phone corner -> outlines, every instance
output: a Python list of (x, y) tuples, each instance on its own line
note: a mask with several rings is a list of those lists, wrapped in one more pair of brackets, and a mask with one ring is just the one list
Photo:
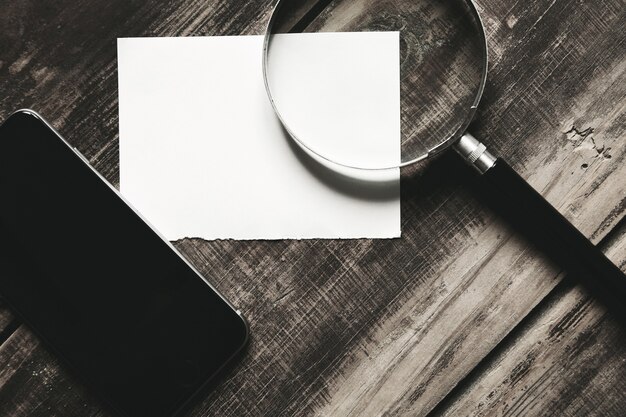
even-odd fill
[(0, 124), (0, 127), (4, 125), (9, 121), (13, 119), (21, 116), (25, 116), (34, 117), (34, 118), (39, 120), (43, 120), (43, 118), (34, 110), (27, 108), (20, 108), (10, 113)]
[(242, 313), (239, 309), (234, 309), (240, 321), (242, 326), (243, 336), (237, 354), (244, 350), (248, 345), (250, 341), (250, 324), (248, 320)]

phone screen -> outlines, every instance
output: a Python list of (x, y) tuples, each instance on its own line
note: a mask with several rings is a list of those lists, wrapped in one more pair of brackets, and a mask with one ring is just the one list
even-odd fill
[(34, 112), (22, 111), (12, 115), (0, 127), (0, 295), (72, 370), (120, 413), (135, 417), (171, 416), (209, 379), (244, 346), (247, 339), (247, 326), (241, 317), (178, 253), (135, 213), (103, 179), (84, 162), (79, 155)]

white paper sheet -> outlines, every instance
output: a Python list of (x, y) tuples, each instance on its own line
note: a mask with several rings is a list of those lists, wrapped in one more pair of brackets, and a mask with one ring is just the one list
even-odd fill
[[(167, 239), (174, 240), (185, 237), (248, 239), (319, 238), (388, 238), (400, 236), (399, 170), (367, 174), (388, 182), (383, 191), (342, 176), (336, 177), (309, 160), (285, 135), (271, 108), (264, 89), (261, 67), (262, 36), (237, 37), (133, 38), (118, 39), (120, 150), (120, 187), (123, 194)], [(329, 34), (307, 38), (308, 47), (332, 52), (331, 57), (341, 57), (340, 66), (354, 65), (351, 77), (327, 81), (350, 83), (350, 87), (379, 91), (377, 105), (381, 110), (370, 129), (360, 130), (379, 146), (381, 158), (400, 153), (399, 39), (398, 33)], [(359, 107), (359, 97), (336, 96), (343, 106)], [(333, 77), (330, 73), (316, 73), (316, 65), (304, 66), (299, 71), (310, 71), (309, 77)], [(294, 48), (298, 48), (299, 35), (284, 35), (291, 37)], [(311, 103), (311, 96), (301, 98), (304, 110)], [(350, 129), (349, 124), (338, 125), (336, 129)], [(334, 99), (324, 96), (322, 106)], [(323, 94), (334, 94), (332, 88)]]

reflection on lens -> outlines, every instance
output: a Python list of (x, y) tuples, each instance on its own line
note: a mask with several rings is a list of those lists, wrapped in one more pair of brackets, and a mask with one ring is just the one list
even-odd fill
[[(432, 0), (402, 1), (349, 0), (332, 2), (311, 21), (302, 18), (301, 1), (283, 0), (275, 14), (267, 49), (266, 74), (276, 110), (285, 126), (301, 145), (329, 160), (345, 165), (363, 168), (381, 168), (399, 165), (425, 156), (430, 150), (446, 141), (466, 124), (471, 107), (481, 86), (484, 54), (482, 30), (465, 0), (443, 2)], [(347, 33), (342, 38), (331, 34), (313, 36), (302, 42), (303, 34), (292, 40), (284, 32), (399, 32), (370, 34), (371, 38), (359, 38), (358, 42)], [(384, 36), (396, 36), (392, 41)]]

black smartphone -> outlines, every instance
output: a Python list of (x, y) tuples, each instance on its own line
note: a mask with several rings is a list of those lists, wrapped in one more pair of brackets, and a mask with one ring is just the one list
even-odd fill
[(180, 254), (127, 204), (116, 190), (90, 166), (86, 159), (35, 112), (22, 110), (11, 115), (0, 127), (0, 295), (17, 314), (76, 375), (119, 414), (132, 417), (167, 417), (178, 414), (216, 374), (244, 348), (248, 338), (248, 329), (244, 319)]

